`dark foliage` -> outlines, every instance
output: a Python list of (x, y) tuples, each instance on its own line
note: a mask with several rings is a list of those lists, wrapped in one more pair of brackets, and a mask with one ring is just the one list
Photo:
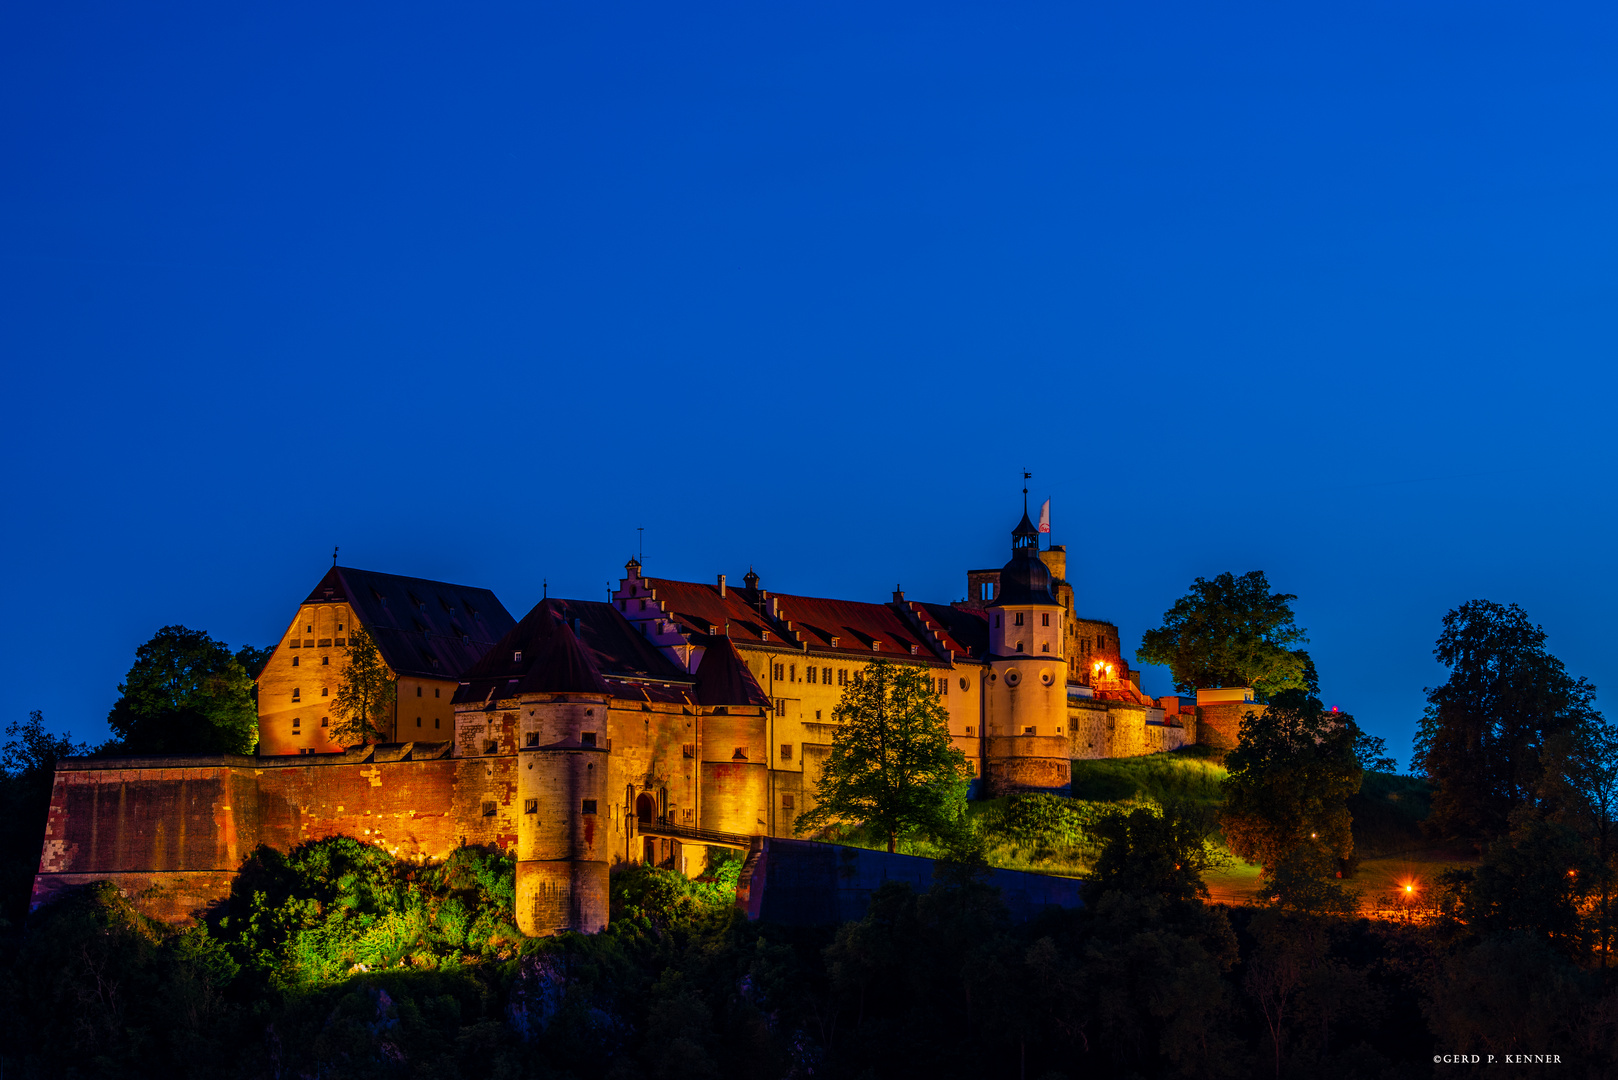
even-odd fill
[(1514, 810), (1539, 804), (1547, 774), (1545, 756), (1550, 740), (1600, 723), (1594, 708), (1594, 686), (1569, 675), (1560, 661), (1545, 650), (1546, 633), (1517, 606), (1474, 600), (1447, 614), (1433, 654), (1452, 672), (1444, 684), (1428, 691), (1428, 704), (1415, 741), (1414, 766), (1432, 780), (1436, 788), (1429, 826), (1437, 835), (1487, 839), (1507, 833)]
[(4, 815), (5, 826), (0, 829), (0, 931), (21, 926), (39, 862), (56, 763), (61, 758), (89, 753), (87, 745), (72, 743), (69, 734), (52, 734), (45, 729), (42, 712), (35, 710), (26, 722), (12, 722), (5, 727), (6, 741), (0, 766), (0, 814)]

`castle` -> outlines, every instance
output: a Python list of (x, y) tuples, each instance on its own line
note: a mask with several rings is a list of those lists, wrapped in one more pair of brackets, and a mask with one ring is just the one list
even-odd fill
[[(1202, 705), (1145, 696), (1123, 656), (1116, 625), (1077, 616), (1062, 546), (1043, 548), (1026, 511), (1012, 534), (1011, 558), (1000, 569), (968, 570), (968, 599), (950, 605), (912, 601), (897, 590), (886, 604), (771, 593), (751, 570), (739, 586), (649, 578), (634, 558), (608, 602), (544, 598), (515, 623), (491, 591), (334, 566), (305, 599), (259, 677), (259, 755), (65, 760), (58, 768), (34, 904), (73, 884), (110, 877), (156, 916), (184, 918), (226, 897), (237, 866), (261, 843), (282, 850), (319, 837), (346, 833), (405, 857), (442, 858), (458, 844), (487, 844), (513, 853), (517, 861), (518, 922), (525, 934), (600, 929), (607, 921), (609, 866), (642, 859), (697, 873), (708, 845), (747, 847), (755, 837), (791, 837), (796, 818), (813, 805), (815, 782), (836, 728), (831, 714), (843, 689), (872, 661), (891, 660), (931, 671), (955, 741), (985, 794), (1067, 789), (1071, 759), (1128, 756), (1178, 748), (1198, 738), (1228, 746), (1245, 699), (1240, 690)], [(354, 627), (364, 627), (395, 678), (397, 696), (384, 742), (345, 749), (330, 741), (331, 706)]]

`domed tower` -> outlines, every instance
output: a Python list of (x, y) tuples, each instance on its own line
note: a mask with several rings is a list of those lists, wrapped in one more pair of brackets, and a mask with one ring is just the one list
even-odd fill
[(1067, 790), (1071, 777), (1066, 709), (1067, 666), (1064, 645), (1064, 607), (1053, 593), (1051, 574), (1038, 549), (1038, 531), (1028, 517), (1026, 510), (1012, 535), (1012, 559), (1001, 569), (999, 595), (985, 608), (990, 633), (990, 668), (987, 706), (986, 786), (991, 796), (1025, 790)]

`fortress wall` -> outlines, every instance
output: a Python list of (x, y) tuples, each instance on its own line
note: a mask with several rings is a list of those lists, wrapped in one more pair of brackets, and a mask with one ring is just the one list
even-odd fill
[(1067, 711), (1071, 758), (1097, 759), (1111, 756), (1111, 741), (1107, 710), (1104, 703), (1083, 699), (1070, 699)]
[[(273, 766), (252, 757), (218, 757), (68, 760), (58, 767), (32, 904), (35, 908), (66, 888), (96, 880), (112, 880), (147, 913), (167, 921), (181, 921), (227, 896), (237, 868), (261, 843), (285, 852), (303, 842), (343, 834), (380, 845), (399, 856), (444, 858), (467, 831), (458, 828), (451, 807), (462, 801), (481, 802), (491, 778), (460, 783), (457, 766), (467, 764), (450, 759), (370, 762), (280, 757)], [(496, 821), (466, 842), (497, 842), (514, 828)]]
[(1197, 742), (1221, 749), (1233, 749), (1237, 745), (1241, 721), (1248, 712), (1262, 716), (1267, 706), (1251, 702), (1222, 702), (1207, 704), (1199, 704), (1197, 708)]

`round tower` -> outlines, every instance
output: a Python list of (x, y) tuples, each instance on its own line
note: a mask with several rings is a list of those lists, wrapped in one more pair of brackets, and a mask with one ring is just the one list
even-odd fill
[(985, 771), (986, 786), (991, 796), (1022, 790), (1067, 790), (1071, 780), (1066, 693), (1065, 608), (1052, 591), (1052, 575), (1038, 548), (1038, 533), (1026, 512), (1012, 535), (1012, 559), (1001, 569), (999, 595), (985, 608), (990, 634), (990, 668), (987, 698)]
[(519, 815), (516, 878), (518, 928), (528, 935), (546, 935), (569, 930), (591, 933), (604, 929), (608, 921), (610, 829), (607, 789), (608, 755), (603, 738), (585, 739), (599, 716), (599, 730), (605, 730), (606, 698), (596, 703), (571, 701), (535, 706), (533, 720), (548, 734), (555, 732), (555, 742), (519, 749), (518, 794), (523, 812)]

